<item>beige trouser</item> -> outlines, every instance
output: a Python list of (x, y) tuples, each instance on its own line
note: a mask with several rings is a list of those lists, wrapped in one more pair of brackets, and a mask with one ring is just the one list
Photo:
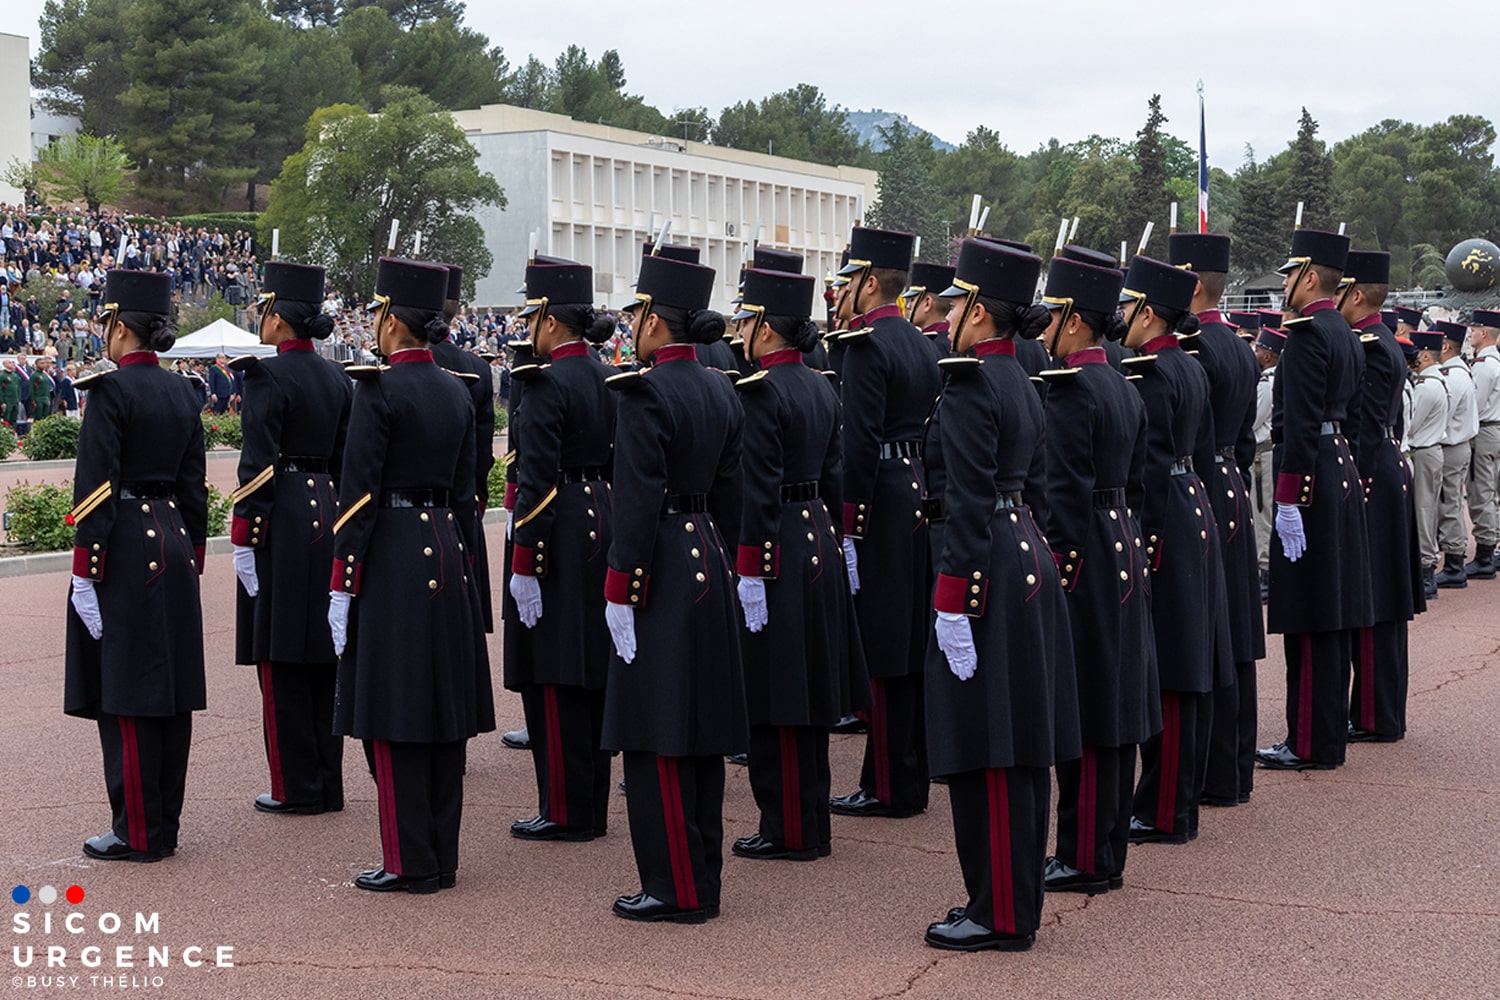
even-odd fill
[(1263, 451), (1258, 452), (1253, 468), (1256, 490), (1251, 496), (1255, 503), (1254, 520), (1256, 532), (1258, 563), (1261, 572), (1266, 572), (1269, 564), (1269, 547), (1274, 518), (1275, 477), (1273, 467), (1273, 451), (1268, 442)]
[(1439, 548), (1446, 555), (1464, 556), (1467, 552), (1468, 538), (1464, 507), (1464, 495), (1470, 460), (1470, 442), (1457, 445), (1443, 445), (1442, 485), (1439, 506), (1438, 537)]
[(1472, 444), (1472, 466), (1475, 474), (1469, 485), (1469, 506), (1476, 544), (1490, 546), (1500, 543), (1500, 512), (1497, 508), (1497, 480), (1500, 476), (1500, 422), (1481, 427)]
[(1409, 454), (1412, 467), (1415, 498), (1414, 498), (1420, 556), (1423, 568), (1435, 567), (1439, 558), (1437, 527), (1439, 514), (1438, 506), (1443, 474), (1443, 449), (1439, 444), (1413, 449)]

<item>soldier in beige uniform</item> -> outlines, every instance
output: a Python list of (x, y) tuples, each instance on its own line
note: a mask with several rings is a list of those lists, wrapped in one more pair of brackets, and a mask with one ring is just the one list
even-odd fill
[(1439, 360), (1444, 338), (1439, 331), (1411, 332), (1410, 338), (1418, 349), (1417, 376), (1413, 382), (1412, 411), (1407, 427), (1407, 447), (1413, 473), (1417, 527), (1424, 590), (1428, 599), (1436, 598), (1435, 571), (1439, 555), (1437, 529), (1443, 472), (1443, 436), (1446, 429), (1449, 405), (1447, 384)]
[(1475, 391), (1475, 404), (1479, 427), (1472, 444), (1472, 476), (1469, 486), (1469, 509), (1475, 537), (1475, 559), (1464, 567), (1469, 579), (1490, 580), (1497, 576), (1495, 552), (1500, 540), (1500, 511), (1497, 507), (1497, 480), (1500, 476), (1500, 346), (1500, 311), (1474, 309), (1468, 339), (1477, 352), (1472, 371)]
[(1464, 515), (1463, 497), (1469, 474), (1471, 443), (1478, 433), (1479, 423), (1475, 403), (1473, 377), (1460, 353), (1468, 331), (1462, 324), (1438, 321), (1433, 326), (1444, 335), (1441, 365), (1447, 385), (1449, 402), (1445, 432), (1443, 436), (1443, 479), (1439, 505), (1438, 538), (1443, 555), (1443, 567), (1435, 579), (1438, 588), (1459, 589), (1466, 587), (1465, 560), (1468, 544), (1468, 533)]
[(1268, 574), (1270, 540), (1273, 528), (1274, 496), (1273, 444), (1271, 438), (1272, 394), (1276, 369), (1285, 341), (1285, 331), (1281, 329), (1282, 315), (1275, 311), (1260, 311), (1261, 330), (1255, 341), (1255, 355), (1261, 369), (1257, 390), (1257, 404), (1254, 427), (1256, 446), (1254, 472), (1255, 523), (1259, 572), (1263, 604), (1267, 600), (1269, 579)]

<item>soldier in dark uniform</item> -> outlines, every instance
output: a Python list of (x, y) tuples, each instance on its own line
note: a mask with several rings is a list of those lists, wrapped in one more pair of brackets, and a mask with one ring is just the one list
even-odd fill
[[(753, 249), (751, 266), (741, 269), (738, 293), (731, 305), (738, 307), (742, 301), (746, 274), (750, 270), (782, 272), (797, 275), (802, 274), (805, 260), (802, 254), (768, 247), (757, 246)], [(738, 371), (741, 376), (755, 375), (759, 370), (758, 363), (747, 357), (743, 339), (736, 328), (729, 342), (735, 357)], [(819, 340), (810, 351), (822, 352), (822, 368), (826, 369), (826, 351)], [(821, 367), (813, 362), (809, 354), (802, 354), (811, 367)]]
[(642, 891), (615, 900), (613, 913), (629, 920), (698, 923), (718, 915), (722, 864), (724, 755), (747, 751), (748, 739), (733, 555), (741, 514), (741, 409), (730, 381), (697, 365), (696, 345), (723, 342), (724, 318), (707, 308), (716, 277), (710, 268), (658, 256), (642, 260), (633, 327), (636, 356), (651, 369), (614, 376), (608, 384), (622, 392), (616, 428), (613, 534), (604, 589), (607, 619), (617, 655), (611, 661), (606, 691), (603, 747), (622, 751), (632, 843)]
[(343, 809), (342, 740), (332, 729), (337, 660), (327, 624), (327, 571), (333, 556), (333, 526), (338, 516), (337, 491), (353, 390), (343, 368), (315, 353), (313, 339), (325, 339), (333, 330), (333, 318), (322, 312), (325, 268), (281, 262), (265, 264), (259, 308), (260, 338), (278, 349), (275, 359), (237, 358), (230, 366), (244, 374), (243, 442), (231, 526), (235, 569), (238, 577), (236, 662), (256, 665), (262, 698), (263, 730), (271, 781), (271, 791), (254, 799), (255, 809), (272, 813), (314, 814)]
[(838, 526), (829, 511), (841, 511), (842, 473), (838, 395), (830, 380), (803, 364), (804, 353), (817, 342), (817, 329), (809, 317), (816, 280), (809, 276), (751, 269), (746, 275), (740, 310), (735, 315), (747, 353), (762, 369), (736, 384), (745, 413), (742, 460), (745, 494), (737, 554), (738, 587), (747, 631), (741, 636), (750, 734), (749, 777), (760, 813), (759, 832), (735, 841), (733, 853), (748, 858), (810, 860), (831, 852), (829, 731), (851, 705), (847, 667), (850, 608)]
[(1351, 250), (1347, 257), (1340, 306), (1341, 314), (1359, 336), (1365, 361), (1356, 404), (1349, 412), (1349, 445), (1364, 488), (1374, 625), (1357, 630), (1352, 649), (1353, 684), (1349, 707), (1348, 740), (1355, 742), (1392, 742), (1404, 736), (1408, 672), (1408, 621), (1426, 607), (1416, 546), (1414, 492), (1411, 471), (1399, 448), (1405, 434), (1404, 402), (1408, 365), (1393, 332), (1384, 325), (1380, 311), (1389, 288), (1389, 253)]
[[(1052, 359), (1048, 356), (1046, 348), (1039, 339), (1023, 339), (1015, 342), (1017, 360), (1030, 378), (1039, 378), (1040, 372), (1051, 367)], [(1027, 254), (1033, 253), (1033, 246), (1027, 242), (984, 236), (981, 241)]]
[(1190, 306), (1199, 280), (1194, 273), (1139, 255), (1132, 262), (1122, 292), (1127, 347), (1138, 349), (1142, 357), (1127, 361), (1147, 414), (1147, 450), (1140, 515), (1148, 566), (1162, 708), (1162, 732), (1141, 745), (1142, 766), (1129, 833), (1131, 843), (1186, 843), (1194, 832), (1203, 777), (1204, 749), (1215, 677), (1215, 648), (1223, 583), (1214, 517), (1192, 457), (1208, 401), (1208, 380), (1201, 367), (1181, 349), (1177, 335), (1195, 333), (1199, 323)]
[(1291, 257), (1285, 265), (1285, 307), (1298, 316), (1285, 322), (1286, 340), (1273, 389), (1272, 429), (1277, 505), (1270, 557), (1270, 585), (1267, 631), (1283, 634), (1287, 667), (1287, 739), (1256, 753), (1258, 763), (1273, 769), (1335, 768), (1345, 762), (1353, 632), (1373, 624), (1364, 492), (1342, 424), (1355, 411), (1364, 360), (1360, 344), (1334, 302), (1347, 259), (1349, 239), (1335, 234), (1300, 229), (1293, 234)]
[(511, 834), (519, 839), (586, 841), (606, 832), (611, 759), (600, 747), (610, 646), (604, 615), (603, 591), (611, 522), (609, 474), (617, 398), (604, 387), (613, 370), (590, 356), (587, 345), (602, 343), (614, 333), (614, 318), (593, 310), (593, 268), (584, 265), (529, 266), (526, 271), (528, 338), (542, 363), (517, 369), (513, 377), (527, 388), (512, 427), (524, 445), (518, 456), (518, 487), (505, 618), (505, 685), (521, 693), (536, 771), (539, 803), (537, 816), (511, 824)]
[[(737, 358), (731, 345), (732, 333), (727, 330), (719, 342), (697, 344), (698, 361), (705, 366), (732, 373), (738, 370)], [(701, 255), (698, 247), (682, 244), (664, 244), (658, 249), (653, 242), (648, 241), (643, 248), (643, 257), (660, 256), (686, 263), (699, 264)]]
[(1067, 367), (1044, 372), (1047, 435), (1045, 533), (1059, 562), (1068, 605), (1079, 698), (1081, 758), (1057, 762), (1057, 855), (1046, 862), (1045, 889), (1095, 894), (1122, 886), (1135, 782), (1136, 747), (1161, 731), (1160, 703), (1144, 546), (1136, 511), (1141, 509), (1147, 438), (1145, 406), (1124, 376), (1110, 367), (1101, 342), (1125, 334), (1117, 308), (1123, 277), (1119, 270), (1055, 256), (1049, 268), (1043, 302), (1053, 314), (1044, 338), (1048, 351)]
[(938, 407), (947, 477), (943, 547), (934, 591), (935, 629), (925, 660), (928, 747), (933, 773), (948, 776), (956, 846), (969, 899), (926, 931), (925, 943), (943, 950), (1030, 949), (1040, 924), (1050, 791), (1050, 766), (1080, 754), (1073, 653), (1060, 569), (1032, 513), (1042, 502), (1044, 451), (1042, 403), (1014, 355), (1015, 339), (1039, 337), (1050, 321), (1049, 311), (1032, 303), (1041, 266), (1039, 257), (969, 239), (960, 248), (953, 285), (944, 291), (956, 357), (940, 361), (946, 380)]
[(492, 692), (473, 558), (477, 531), (473, 402), (461, 378), (436, 366), (429, 347), (448, 330), (442, 315), (449, 273), (441, 265), (381, 258), (373, 307), (379, 347), (389, 366), (349, 368), (356, 382), (340, 488), (340, 517), (336, 523), (329, 617), (335, 651), (340, 654), (335, 710), (335, 732), (368, 741), (378, 790), (383, 865), (354, 879), (357, 887), (368, 890), (430, 893), (455, 884), (467, 739), (494, 728)]
[(1237, 337), (1247, 342), (1253, 351), (1255, 342), (1261, 329), (1261, 317), (1259, 312), (1240, 312), (1232, 311), (1227, 314), (1227, 321), (1232, 326)]
[(951, 349), (947, 319), (947, 302), (941, 298), (941, 292), (951, 286), (954, 270), (953, 266), (917, 261), (911, 265), (910, 284), (901, 297), (906, 304), (906, 313), (911, 321), (930, 342), (938, 359), (949, 356)]
[[(1123, 279), (1123, 273), (1117, 265), (1116, 259), (1111, 254), (1072, 244), (1066, 244), (1056, 256), (1065, 260), (1069, 260), (1119, 272)], [(1107, 363), (1112, 367), (1123, 372), (1123, 363), (1128, 353), (1120, 340), (1103, 337), (1100, 344), (1105, 352)]]
[(113, 821), (111, 830), (84, 843), (84, 854), (102, 860), (156, 861), (176, 853), (194, 711), (206, 708), (200, 585), (207, 525), (207, 495), (201, 419), (191, 386), (159, 366), (157, 352), (169, 350), (175, 341), (169, 277), (148, 272), (111, 270), (106, 277), (104, 314), (106, 356), (120, 367), (77, 383), (89, 392), (89, 416), (82, 426), (75, 469), (74, 506), (65, 520), (75, 528), (70, 606), (67, 622), (64, 710), (67, 714), (97, 720)]
[(845, 310), (854, 318), (838, 342), (843, 351), (841, 387), (843, 410), (843, 549), (872, 685), (869, 731), (859, 789), (831, 801), (834, 813), (857, 816), (911, 816), (926, 809), (929, 787), (923, 721), (923, 664), (930, 620), (924, 609), (930, 577), (927, 530), (923, 508), (925, 474), (921, 444), (924, 422), (941, 387), (931, 347), (917, 329), (902, 316), (897, 300), (907, 284), (914, 237), (909, 234), (865, 228), (853, 229), (849, 263), (839, 272), (848, 279)]
[(1209, 395), (1193, 454), (1194, 468), (1204, 483), (1219, 533), (1227, 634), (1220, 634), (1216, 652), (1216, 678), (1208, 745), (1202, 804), (1229, 808), (1248, 801), (1252, 790), (1257, 731), (1256, 661), (1265, 657), (1259, 574), (1249, 483), (1255, 456), (1254, 424), (1259, 370), (1251, 347), (1238, 338), (1219, 310), (1229, 267), (1230, 238), (1214, 234), (1173, 233), (1169, 237), (1169, 264), (1196, 272), (1198, 281), (1192, 304), (1200, 325), (1191, 349), (1208, 377)]

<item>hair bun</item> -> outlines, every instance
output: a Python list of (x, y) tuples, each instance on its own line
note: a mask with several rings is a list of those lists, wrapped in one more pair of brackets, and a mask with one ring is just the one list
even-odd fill
[(1200, 328), (1200, 322), (1198, 316), (1192, 312), (1186, 312), (1176, 325), (1176, 332), (1183, 334), (1192, 334), (1198, 332)]
[(688, 335), (691, 342), (702, 344), (712, 344), (722, 339), (727, 328), (724, 316), (716, 311), (706, 309), (702, 310), (690, 311), (688, 315)]
[(424, 324), (422, 331), (428, 341), (432, 343), (441, 342), (448, 334), (449, 330), (448, 323), (440, 316), (435, 316)]
[(816, 347), (820, 334), (817, 326), (810, 318), (800, 321), (795, 329), (791, 340), (792, 346), (805, 355)]
[(608, 312), (598, 312), (591, 308), (585, 313), (584, 322), (584, 338), (592, 344), (601, 344), (608, 340), (614, 333), (616, 328), (616, 319), (614, 315)]
[(1122, 341), (1128, 329), (1122, 315), (1118, 311), (1107, 315), (1104, 319), (1101, 332), (1104, 338), (1116, 342)]
[(320, 340), (326, 339), (335, 330), (335, 322), (331, 315), (319, 312), (305, 323), (307, 333), (310, 337)]
[(175, 344), (177, 332), (175, 325), (169, 317), (160, 315), (152, 318), (147, 327), (146, 339), (151, 349), (158, 353), (170, 350)]
[(1039, 303), (1035, 303), (1018, 308), (1015, 314), (1015, 335), (1023, 339), (1032, 340), (1038, 339), (1051, 323), (1051, 311)]

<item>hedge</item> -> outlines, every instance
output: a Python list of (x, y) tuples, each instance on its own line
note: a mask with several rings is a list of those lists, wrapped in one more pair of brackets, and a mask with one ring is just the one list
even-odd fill
[[(73, 547), (74, 529), (65, 519), (73, 505), (71, 484), (57, 485), (23, 483), (12, 487), (5, 493), (5, 508), (11, 516), (9, 539), (40, 551), (61, 551)], [(207, 533), (210, 538), (225, 535), (232, 504), (229, 497), (210, 484), (208, 488), (208, 512)]]

